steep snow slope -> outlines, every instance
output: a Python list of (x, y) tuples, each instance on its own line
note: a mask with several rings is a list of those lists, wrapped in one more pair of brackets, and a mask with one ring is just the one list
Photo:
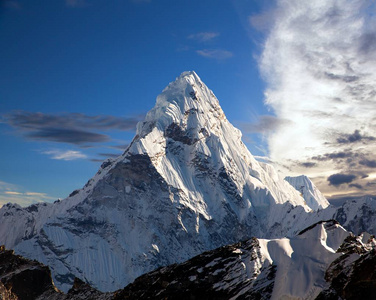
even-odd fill
[(314, 299), (325, 286), (325, 271), (329, 264), (342, 254), (335, 253), (349, 233), (337, 223), (332, 221), (317, 224), (312, 228), (290, 239), (267, 240), (262, 243), (273, 261), (277, 266), (277, 272), (274, 284), (273, 294), (271, 299), (289, 299), (293, 297), (303, 299)]
[(317, 188), (311, 180), (305, 175), (293, 177), (285, 177), (285, 180), (291, 184), (297, 191), (299, 191), (309, 207), (314, 210), (323, 209), (329, 206), (330, 204), (321, 192)]
[(241, 141), (241, 133), (228, 122), (215, 96), (194, 72), (185, 72), (165, 89), (157, 98), (156, 105), (138, 125), (136, 136), (126, 151), (118, 159), (105, 161), (96, 175), (80, 190), (74, 191), (67, 199), (51, 204), (39, 204), (24, 208), (14, 205), (6, 205), (0, 211), (0, 242), (26, 257), (36, 259), (50, 266), (57, 286), (66, 291), (71, 285), (75, 275), (103, 291), (114, 290), (124, 286), (138, 276), (157, 267), (183, 261), (204, 251), (254, 236), (265, 237), (278, 237), (293, 233), (306, 226), (306, 216), (311, 211), (297, 191), (281, 177), (271, 166), (257, 162)]

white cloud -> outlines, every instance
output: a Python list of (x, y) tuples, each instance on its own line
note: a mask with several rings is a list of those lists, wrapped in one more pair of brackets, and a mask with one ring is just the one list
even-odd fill
[(273, 23), (274, 18), (275, 20), (275, 15), (276, 11), (270, 9), (265, 11), (260, 14), (251, 15), (249, 18), (250, 25), (256, 29), (260, 31), (264, 31), (268, 30)]
[(87, 157), (87, 155), (79, 151), (71, 150), (51, 150), (42, 152), (44, 154), (50, 155), (52, 159), (69, 161), (71, 160), (82, 159), (86, 159)]
[(269, 115), (260, 115), (262, 116), (258, 116), (256, 121), (252, 123), (244, 123), (240, 124), (240, 127), (243, 133), (260, 133), (267, 134), (271, 132), (276, 129), (283, 127), (291, 125), (291, 121), (290, 120), (286, 120)]
[(5, 204), (10, 202), (12, 203), (16, 203), (22, 206), (27, 206), (35, 203), (56, 200), (58, 199), (56, 197), (52, 197), (44, 193), (25, 191), (25, 189), (17, 185), (16, 185), (2, 181), (0, 181), (0, 207)]
[(233, 53), (229, 51), (220, 49), (205, 49), (201, 50), (197, 50), (196, 53), (201, 56), (208, 58), (220, 60), (222, 60), (230, 58), (233, 56)]
[(4, 193), (8, 195), (23, 195), (23, 193), (12, 191), (5, 191)]
[[(360, 172), (360, 166), (355, 158), (351, 161), (327, 160), (323, 162), (311, 161), (312, 157), (351, 149), (354, 152), (361, 151), (363, 156), (372, 156), (376, 149), (375, 141), (376, 131), (376, 55), (376, 22), (372, 16), (375, 12), (375, 5), (368, 1), (354, 0), (350, 1), (324, 0), (301, 1), (297, 0), (278, 0), (275, 10), (272, 14), (275, 18), (267, 37), (259, 63), (261, 72), (267, 83), (265, 94), (265, 102), (273, 111), (278, 119), (288, 121), (280, 124), (276, 121), (277, 128), (267, 134), (270, 156), (272, 160), (284, 165), (294, 173), (340, 173), (353, 164), (352, 171)], [(341, 137), (351, 136), (357, 131), (360, 136), (367, 137), (351, 143), (339, 143)], [(316, 164), (304, 169), (303, 164), (310, 161)], [(260, 19), (253, 17), (254, 23)], [(322, 185), (328, 185), (324, 180)]]
[(187, 37), (189, 39), (196, 40), (200, 42), (207, 42), (212, 40), (220, 35), (218, 32), (199, 32), (201, 33), (192, 34)]

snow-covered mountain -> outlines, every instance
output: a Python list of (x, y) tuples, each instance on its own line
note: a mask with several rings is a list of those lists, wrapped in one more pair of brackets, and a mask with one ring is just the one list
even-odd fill
[(320, 192), (309, 178), (303, 175), (295, 177), (286, 177), (285, 180), (289, 182), (303, 197), (306, 202), (315, 212), (306, 214), (306, 224), (312, 224), (320, 220), (335, 219), (347, 230), (355, 234), (360, 234), (363, 232), (368, 232), (376, 235), (376, 199), (369, 196), (364, 196), (359, 198), (346, 200), (341, 206), (332, 206)]
[(359, 199), (350, 200), (346, 201), (343, 205), (336, 209), (332, 217), (337, 220), (347, 229), (359, 235), (362, 232), (368, 232), (376, 235), (376, 199), (369, 196), (365, 196)]
[(324, 196), (307, 176), (301, 175), (302, 176), (290, 177), (291, 176), (285, 177), (285, 180), (291, 184), (296, 190), (300, 192), (306, 203), (311, 209), (316, 210), (327, 208), (330, 204)]
[[(23, 208), (15, 204), (4, 205), (0, 212), (0, 242), (26, 257), (38, 260), (51, 267), (56, 285), (66, 291), (71, 285), (75, 275), (103, 291), (115, 290), (134, 280), (137, 276), (161, 266), (184, 261), (199, 253), (254, 236), (263, 237), (278, 237), (293, 233), (305, 227), (305, 215), (312, 211), (297, 191), (280, 176), (272, 166), (256, 161), (241, 141), (241, 133), (228, 122), (215, 96), (194, 72), (184, 72), (157, 97), (156, 105), (137, 126), (137, 133), (128, 149), (115, 160), (106, 160), (97, 173), (82, 189), (74, 191), (68, 198), (51, 204), (47, 203), (38, 204)], [(314, 209), (322, 203), (315, 204), (314, 199), (309, 204)]]

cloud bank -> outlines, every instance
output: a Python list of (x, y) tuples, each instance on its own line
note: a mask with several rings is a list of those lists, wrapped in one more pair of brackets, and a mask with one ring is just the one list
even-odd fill
[[(267, 84), (265, 95), (265, 102), (271, 109), (279, 121), (273, 120), (273, 130), (266, 133), (267, 137), (270, 157), (273, 161), (285, 166), (293, 173), (304, 173), (321, 179), (316, 181), (321, 189), (329, 194), (340, 188), (342, 193), (358, 192), (361, 187), (365, 192), (375, 192), (370, 181), (373, 176), (357, 176), (361, 173), (370, 174), (376, 163), (376, 58), (376, 34), (375, 3), (364, 0), (315, 0), (311, 1), (289, 0), (277, 0), (274, 11), (263, 13), (274, 17), (274, 22), (270, 26), (259, 62), (261, 73)], [(253, 24), (262, 18), (253, 16), (250, 20)], [(321, 176), (327, 176), (325, 181)]]

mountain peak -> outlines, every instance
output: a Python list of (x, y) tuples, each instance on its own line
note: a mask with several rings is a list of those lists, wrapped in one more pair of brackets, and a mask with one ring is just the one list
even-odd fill
[[(205, 124), (212, 126), (210, 123), (217, 123), (218, 120), (224, 120), (225, 117), (217, 99), (212, 91), (205, 85), (194, 71), (184, 72), (174, 81), (169, 84), (157, 98), (155, 107), (147, 114), (144, 122), (139, 123), (137, 133), (138, 135), (143, 136), (151, 131), (151, 127), (156, 126), (159, 130), (164, 131), (172, 122), (182, 127), (188, 129), (196, 128), (200, 126), (205, 128)], [(194, 114), (194, 118), (190, 117)]]
[(301, 193), (301, 195), (304, 199), (309, 207), (314, 210), (324, 209), (329, 206), (329, 202), (325, 197), (308, 177), (304, 175), (293, 177), (288, 176), (284, 179), (291, 184), (297, 191)]
[(194, 82), (198, 82), (203, 83), (200, 78), (195, 71), (184, 71), (177, 77), (176, 77), (175, 81), (171, 82), (165, 89), (168, 89), (170, 85), (174, 85), (175, 84), (179, 81), (182, 80), (186, 80), (190, 82), (192, 84), (194, 84)]
[(185, 81), (192, 86), (199, 85), (204, 85), (200, 78), (195, 71), (185, 71), (181, 73), (180, 76), (176, 77), (175, 81), (169, 83), (167, 87), (163, 90), (163, 92), (169, 89), (178, 87), (178, 89), (181, 85), (181, 83)]
[(143, 273), (160, 266), (183, 261), (206, 250), (245, 239), (252, 235), (267, 237), (285, 235), (305, 221), (305, 212), (311, 211), (295, 189), (279, 176), (274, 167), (258, 163), (241, 140), (241, 133), (226, 118), (215, 96), (194, 72), (185, 72), (173, 82), (169, 84), (157, 98), (155, 106), (138, 125), (137, 133), (128, 149), (117, 159), (104, 162), (100, 170), (81, 190), (73, 192), (66, 200), (43, 207), (39, 206), (33, 208), (0, 210), (0, 242), (5, 240), (7, 246), (28, 257), (38, 259), (51, 266), (60, 288), (67, 290), (72, 283), (72, 274), (83, 276), (97, 288), (106, 291), (117, 289)]
[[(146, 145), (146, 136), (152, 133), (152, 144), (156, 141), (163, 143), (165, 139), (169, 137), (187, 144), (193, 144), (212, 135), (221, 136), (223, 131), (223, 123), (231, 126), (231, 134), (240, 139), (241, 135), (240, 131), (232, 126), (227, 120), (213, 92), (205, 85), (194, 71), (184, 72), (167, 86), (157, 98), (155, 107), (147, 113), (144, 121), (139, 123), (137, 127), (137, 131), (136, 140), (144, 139), (142, 148)], [(139, 146), (135, 145), (131, 152), (141, 154)], [(142, 153), (144, 153), (146, 149), (142, 149)]]

